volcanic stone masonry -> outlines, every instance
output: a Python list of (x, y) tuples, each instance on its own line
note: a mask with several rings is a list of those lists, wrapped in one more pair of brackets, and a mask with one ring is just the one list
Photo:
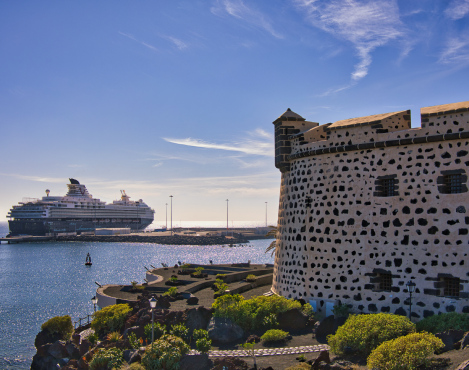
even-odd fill
[(444, 312), (469, 312), (469, 277), (468, 260), (469, 198), (466, 169), (469, 165), (469, 101), (458, 103), (421, 108), (421, 127), (411, 129), (410, 110), (350, 119), (321, 125), (306, 120), (289, 109), (273, 122), (275, 126), (275, 165), (281, 172), (277, 246), (272, 290), (283, 296), (306, 299), (319, 311), (328, 315), (336, 303), (348, 304), (353, 312), (387, 312), (405, 315), (409, 313), (409, 294), (406, 287), (408, 280), (417, 284), (412, 297), (412, 316), (417, 319)]

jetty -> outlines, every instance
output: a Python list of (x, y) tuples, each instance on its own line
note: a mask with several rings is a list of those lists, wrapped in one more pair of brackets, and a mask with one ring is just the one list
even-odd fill
[(9, 244), (14, 244), (26, 242), (35, 242), (48, 241), (53, 239), (53, 237), (51, 236), (31, 236), (28, 235), (24, 236), (17, 236), (0, 238), (0, 242), (6, 242)]

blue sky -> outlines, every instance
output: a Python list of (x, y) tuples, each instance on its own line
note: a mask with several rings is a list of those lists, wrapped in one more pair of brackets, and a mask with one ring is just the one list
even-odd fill
[(469, 100), (467, 85), (469, 78), (469, 0), (283, 0), (255, 1), (225, 0), (79, 1), (25, 1), (0, 1), (0, 49), (2, 53), (0, 73), (0, 185), (0, 213), (5, 215), (11, 206), (26, 197), (42, 197), (47, 187), (53, 195), (65, 195), (67, 179), (73, 177), (86, 184), (91, 194), (108, 202), (118, 198), (120, 189), (125, 189), (133, 199), (142, 198), (156, 210), (155, 220), (164, 220), (169, 194), (174, 196), (174, 220), (226, 220), (226, 199), (230, 199), (230, 220), (264, 220), (267, 201), (269, 222), (277, 219), (280, 172), (274, 168), (272, 121), (289, 108), (311, 121), (326, 123), (348, 118), (412, 109), (413, 126), (419, 126), (419, 107)]

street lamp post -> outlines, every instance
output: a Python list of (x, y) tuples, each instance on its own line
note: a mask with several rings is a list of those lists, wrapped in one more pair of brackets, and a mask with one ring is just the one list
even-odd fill
[(411, 320), (412, 310), (412, 294), (415, 290), (416, 285), (413, 281), (409, 280), (406, 285), (408, 291), (410, 295), (410, 299), (409, 303), (410, 307), (409, 312), (409, 320)]
[(153, 344), (154, 340), (154, 309), (156, 306), (157, 300), (153, 297), (152, 297), (149, 302), (150, 302), (150, 305), (152, 313), (152, 339), (151, 343)]
[(173, 231), (172, 220), (172, 200), (173, 196), (171, 195), (170, 194), (171, 202), (171, 236), (173, 235)]
[(228, 231), (229, 227), (228, 222), (228, 207), (229, 201), (230, 200), (226, 199), (227, 205), (227, 237), (228, 235)]
[(269, 202), (265, 202), (266, 206), (265, 222), (266, 223), (265, 225), (267, 228), (267, 203)]
[(166, 231), (167, 229), (167, 208), (168, 204), (166, 202)]
[(95, 295), (91, 300), (94, 306), (94, 312), (96, 312), (96, 305), (98, 300)]

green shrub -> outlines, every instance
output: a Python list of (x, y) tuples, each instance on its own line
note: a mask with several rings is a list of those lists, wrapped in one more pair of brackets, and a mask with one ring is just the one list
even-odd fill
[(227, 290), (229, 286), (221, 279), (216, 279), (214, 284), (215, 288), (215, 294), (222, 294)]
[(263, 327), (267, 329), (271, 329), (275, 328), (279, 325), (276, 314), (270, 314), (263, 318)]
[(103, 349), (99, 349), (95, 354), (89, 364), (89, 370), (101, 370), (106, 369), (111, 370), (114, 368), (118, 368), (122, 365), (124, 360), (123, 358), (123, 354), (121, 350), (117, 348), (111, 348), (107, 350)]
[(137, 289), (137, 286), (138, 282), (136, 281), (131, 281), (132, 289)]
[(96, 344), (99, 338), (97, 334), (97, 333), (94, 332), (90, 334), (86, 339), (88, 339), (88, 340), (92, 345)]
[(137, 340), (136, 334), (132, 332), (127, 338), (130, 345), (132, 349), (139, 349), (140, 347), (140, 342), (138, 338)]
[(469, 314), (457, 313), (451, 312), (453, 313), (444, 313), (428, 317), (420, 321), (416, 325), (418, 331), (424, 331), (429, 332), (434, 334), (452, 329), (457, 330), (469, 331)]
[(191, 265), (187, 263), (185, 263), (181, 265), (181, 269), (184, 271), (190, 268)]
[(201, 274), (203, 272), (204, 268), (202, 267), (198, 267), (196, 268), (195, 269), (197, 274)]
[(214, 309), (214, 317), (224, 317), (229, 318), (244, 329), (248, 330), (261, 328), (264, 324), (264, 319), (272, 314), (276, 316), (280, 313), (295, 308), (301, 309), (301, 304), (297, 301), (287, 299), (287, 298), (275, 295), (269, 296), (259, 296), (246, 300), (240, 294), (225, 295), (216, 299), (212, 306)]
[(160, 339), (155, 341), (153, 344), (148, 346), (142, 359), (141, 364), (148, 370), (177, 370), (179, 367), (179, 361), (183, 355), (189, 352), (190, 348), (182, 339), (171, 335), (163, 335)]
[(176, 276), (171, 276), (169, 280), (170, 282), (174, 283), (178, 281), (178, 277)]
[(193, 332), (193, 337), (194, 341), (205, 338), (205, 339), (209, 339), (209, 335), (207, 330), (201, 329), (195, 329)]
[[(160, 322), (156, 322), (155, 324), (154, 322), (154, 339), (156, 340), (160, 338), (162, 336), (166, 334), (166, 327), (162, 324)], [(150, 340), (151, 340), (152, 332), (152, 323), (148, 323), (150, 324), (145, 325), (144, 329), (145, 337)]]
[(204, 354), (210, 351), (212, 342), (210, 339), (206, 338), (201, 338), (197, 340), (196, 341), (196, 346), (197, 350), (203, 354)]
[(110, 332), (106, 337), (106, 338), (109, 342), (113, 342), (113, 343), (117, 342), (122, 339), (122, 334), (121, 336), (119, 332)]
[(173, 287), (169, 288), (164, 294), (163, 292), (163, 296), (167, 296), (174, 297), (178, 294), (178, 288), (176, 287)]
[(216, 274), (216, 279), (222, 279), (223, 280), (226, 276), (226, 274)]
[(246, 278), (246, 281), (251, 282), (252, 282), (256, 281), (257, 277), (253, 274), (249, 274)]
[(289, 333), (282, 330), (276, 329), (272, 329), (267, 331), (261, 337), (262, 340), (266, 342), (270, 342), (279, 341), (285, 340), (289, 334)]
[(57, 316), (50, 319), (41, 325), (41, 329), (43, 330), (47, 329), (50, 333), (55, 334), (57, 333), (61, 335), (63, 339), (68, 340), (71, 336), (74, 330), (71, 318), (68, 314), (64, 316)]
[(443, 342), (432, 334), (423, 332), (425, 333), (415, 333), (400, 337), (383, 343), (374, 350), (367, 359), (367, 365), (369, 369), (392, 370), (411, 370), (428, 365), (428, 357), (436, 351), (444, 346)]
[(308, 302), (301, 307), (301, 311), (306, 315), (312, 318), (313, 317), (315, 312), (314, 311), (313, 307)]
[(332, 310), (335, 316), (340, 317), (347, 317), (349, 314), (350, 307), (346, 304), (338, 304), (340, 305), (335, 305)]
[(128, 314), (131, 310), (128, 304), (118, 304), (114, 305), (108, 306), (94, 313), (93, 316), (94, 318), (90, 326), (97, 332), (107, 333), (115, 331), (120, 331), (124, 324)]
[(407, 317), (391, 314), (379, 313), (381, 314), (357, 315), (350, 315), (344, 325), (339, 327), (335, 335), (329, 335), (327, 338), (331, 351), (337, 354), (344, 354), (344, 348), (349, 347), (366, 357), (377, 347), (382, 343), (389, 340), (415, 332), (415, 326)]
[(185, 341), (186, 343), (190, 343), (190, 339), (189, 330), (185, 325), (181, 323), (181, 324), (172, 325), (171, 327), (170, 334), (176, 337), (178, 337)]

